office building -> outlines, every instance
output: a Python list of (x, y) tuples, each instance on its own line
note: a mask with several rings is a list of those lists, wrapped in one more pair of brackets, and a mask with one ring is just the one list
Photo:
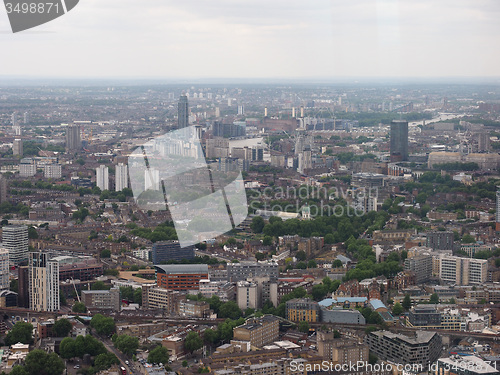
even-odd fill
[(213, 312), (213, 310), (210, 310), (210, 306), (208, 302), (202, 301), (184, 300), (180, 300), (177, 304), (177, 314), (183, 317), (205, 318), (209, 318)]
[(81, 295), (81, 299), (83, 304), (89, 309), (120, 311), (121, 302), (120, 299), (120, 291), (118, 287), (114, 287), (109, 290), (82, 290)]
[(115, 173), (115, 190), (118, 191), (122, 191), (123, 189), (128, 187), (128, 167), (127, 165), (122, 163), (118, 163), (116, 166)]
[(256, 310), (260, 307), (261, 296), (259, 292), (258, 284), (254, 282), (244, 281), (237, 281), (237, 299), (238, 307), (243, 311), (249, 308)]
[(10, 273), (9, 260), (9, 250), (4, 247), (0, 247), (0, 290), (8, 289), (10, 285), (9, 277)]
[(48, 164), (44, 166), (44, 178), (50, 179), (58, 179), (62, 177), (62, 166), (59, 164)]
[(34, 159), (30, 158), (23, 158), (25, 159), (21, 159), (19, 166), (19, 173), (20, 177), (34, 177), (37, 171), (36, 168), (36, 163)]
[(244, 324), (234, 328), (233, 330), (234, 340), (250, 342), (250, 346), (258, 347), (260, 348), (279, 339), (279, 319), (271, 315), (265, 315), (260, 318), (248, 319)]
[(434, 250), (454, 250), (454, 233), (450, 231), (435, 231), (433, 232), (428, 232), (427, 235), (426, 246), (431, 248)]
[(421, 254), (423, 255), (418, 255), (414, 257), (408, 258), (405, 260), (404, 267), (405, 270), (412, 271), (415, 273), (415, 281), (417, 285), (423, 283), (428, 282), (432, 275), (432, 264), (433, 260), (431, 255), (427, 255)]
[(326, 332), (318, 329), (317, 334), (318, 354), (325, 359), (336, 362), (340, 364), (358, 363), (358, 361), (364, 362), (368, 361), (369, 351), (368, 345), (349, 338), (341, 337), (343, 338), (335, 338), (333, 330)]
[(371, 351), (382, 360), (402, 364), (419, 364), (423, 366), (425, 371), (428, 366), (436, 361), (441, 352), (442, 341), (440, 336), (437, 333), (429, 331), (417, 331), (410, 336), (386, 331), (377, 331), (368, 333), (365, 337), (365, 341), (368, 345)]
[(178, 265), (155, 265), (157, 285), (162, 288), (181, 291), (188, 291), (199, 290), (199, 286), (200, 280), (208, 279), (208, 266), (205, 264), (182, 264)]
[(178, 104), (178, 127), (179, 129), (188, 127), (189, 125), (189, 112), (188, 99), (186, 95), (181, 95)]
[(72, 124), (74, 125), (67, 125), (66, 130), (66, 150), (69, 152), (76, 152), (80, 151), (82, 147), (82, 143), (80, 133), (80, 127), (77, 125)]
[(307, 322), (316, 322), (320, 321), (320, 308), (318, 303), (314, 301), (307, 298), (302, 298), (298, 299), (293, 299), (286, 302), (286, 317), (290, 320), (296, 322), (306, 321)]
[(390, 127), (390, 158), (391, 162), (408, 161), (408, 122), (401, 120), (392, 120)]
[(331, 323), (352, 324), (358, 324), (362, 325), (366, 324), (366, 320), (359, 310), (352, 309), (345, 309), (341, 307), (333, 307), (327, 308), (322, 306), (320, 310), (320, 321), (325, 322)]
[(193, 259), (195, 255), (194, 252), (194, 246), (190, 246), (181, 248), (178, 241), (160, 241), (153, 244), (152, 249), (152, 262), (155, 264), (162, 264), (166, 263), (171, 260), (178, 261), (184, 260)]
[(3, 247), (7, 249), (9, 253), (9, 259), (11, 264), (18, 265), (28, 260), (28, 230), (27, 226), (13, 225), (3, 226), (2, 235), (2, 241)]
[(14, 139), (13, 144), (13, 155), (16, 156), (23, 156), (23, 141), (20, 139)]
[(109, 171), (108, 167), (104, 165), (100, 165), (96, 170), (96, 184), (101, 190), (101, 191), (105, 190), (109, 190)]
[(177, 291), (167, 289), (153, 285), (143, 285), (142, 290), (142, 307), (145, 309), (161, 309), (167, 313), (175, 313), (176, 311), (178, 302), (181, 298), (181, 294)]
[(437, 311), (436, 307), (433, 305), (417, 305), (410, 309), (408, 317), (409, 325), (414, 326), (441, 326), (441, 313)]
[(57, 312), (60, 308), (59, 283), (59, 262), (50, 260), (48, 254), (32, 252), (29, 255), (28, 267), (29, 271), (29, 289), (30, 309), (37, 311), (52, 312)]
[(19, 266), (18, 269), (18, 307), (29, 308), (29, 270), (28, 266)]
[(263, 276), (268, 276), (271, 282), (277, 282), (279, 272), (277, 263), (243, 261), (239, 263), (228, 263), (227, 267), (228, 275), (228, 280), (232, 282), (245, 281), (249, 278)]
[(487, 260), (470, 258), (465, 258), (447, 255), (440, 258), (440, 271), (439, 275), (441, 280), (444, 282), (460, 285), (481, 284), (487, 281), (488, 265)]
[(31, 121), (31, 116), (29, 112), (24, 112), (23, 117), (23, 121), (25, 125), (28, 125)]

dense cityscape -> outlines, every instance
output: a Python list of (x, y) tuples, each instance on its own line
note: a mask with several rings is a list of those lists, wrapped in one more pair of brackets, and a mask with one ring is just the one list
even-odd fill
[(473, 375), (496, 374), (500, 357), (500, 261), (500, 90), (497, 84), (427, 82), (423, 83), (241, 84), (113, 84), (77, 85), (70, 81), (56, 85), (4, 85), (0, 87), (0, 198), (1, 232), (0, 261), (1, 355), (0, 372), (15, 374), (166, 374), (263, 375), (328, 373), (349, 375), (400, 374)]

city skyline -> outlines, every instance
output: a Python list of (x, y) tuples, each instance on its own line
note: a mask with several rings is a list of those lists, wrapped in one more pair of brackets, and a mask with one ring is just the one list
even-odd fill
[[(2, 75), (30, 77), (132, 77), (182, 79), (243, 77), (247, 79), (269, 78), (282, 79), (353, 77), (482, 77), (500, 76), (497, 47), (500, 40), (500, 27), (497, 22), (500, 4), (489, 0), (474, 2), (469, 0), (413, 3), (393, 0), (361, 1), (354, 3), (341, 3), (337, 1), (320, 1), (306, 5), (301, 2), (239, 2), (235, 4), (223, 1), (208, 4), (196, 1), (185, 4), (153, 0), (145, 4), (128, 1), (102, 3), (95, 0), (87, 0), (63, 17), (33, 30), (14, 35), (10, 34), (6, 12), (0, 12), (0, 39), (6, 53), (0, 65)], [(70, 58), (71, 64), (58, 64)], [(32, 63), (36, 58), (37, 67), (33, 70)]]

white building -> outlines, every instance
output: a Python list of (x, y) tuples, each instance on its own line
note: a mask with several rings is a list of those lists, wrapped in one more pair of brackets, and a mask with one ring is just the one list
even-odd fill
[(105, 190), (109, 190), (109, 172), (108, 168), (104, 165), (100, 165), (96, 170), (96, 184), (101, 190), (101, 191)]
[(9, 288), (10, 283), (9, 282), (9, 275), (10, 271), (9, 262), (9, 254), (8, 250), (4, 247), (0, 247), (0, 290), (4, 290)]
[(36, 164), (34, 159), (28, 158), (24, 158), (26, 159), (22, 159), (19, 165), (20, 178), (21, 177), (31, 177), (35, 176), (36, 172)]
[(31, 310), (40, 311), (55, 312), (60, 309), (59, 282), (59, 263), (54, 260), (49, 260), (47, 253), (37, 253), (33, 252), (29, 254), (28, 270), (29, 268), (29, 306)]
[(128, 167), (127, 165), (122, 163), (118, 163), (116, 167), (115, 178), (115, 189), (116, 191), (120, 191), (128, 187)]
[(8, 250), (10, 262), (16, 265), (28, 259), (28, 228), (25, 226), (19, 226), (9, 225), (3, 227), (2, 236), (2, 246)]
[(59, 164), (48, 164), (44, 166), (44, 177), (48, 179), (50, 178), (54, 179), (58, 179), (62, 177), (62, 166)]
[(259, 309), (259, 300), (260, 302), (258, 284), (253, 282), (243, 281), (239, 281), (237, 284), (237, 299), (238, 307), (243, 311), (249, 308), (255, 309)]
[(439, 274), (442, 281), (460, 285), (481, 284), (485, 282), (487, 278), (488, 263), (487, 260), (470, 258), (465, 258), (453, 256), (445, 256), (440, 259), (440, 272)]

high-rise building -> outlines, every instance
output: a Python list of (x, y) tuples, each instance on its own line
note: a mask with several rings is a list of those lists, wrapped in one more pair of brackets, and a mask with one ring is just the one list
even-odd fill
[(62, 166), (59, 164), (48, 164), (44, 166), (44, 178), (47, 178), (58, 179), (62, 177)]
[(431, 248), (434, 250), (454, 250), (454, 233), (450, 231), (436, 231), (434, 232), (428, 232), (427, 237), (426, 246)]
[(7, 200), (7, 180), (1, 173), (0, 175), (0, 203), (6, 202)]
[(3, 246), (8, 250), (10, 262), (17, 265), (28, 260), (28, 230), (27, 226), (15, 225), (9, 225), (3, 227), (2, 236), (2, 242)]
[(116, 191), (120, 191), (128, 187), (128, 167), (126, 164), (122, 163), (118, 163), (116, 167), (115, 174), (115, 189)]
[(70, 152), (73, 152), (78, 151), (81, 149), (82, 145), (80, 133), (80, 127), (77, 125), (68, 125), (66, 128), (66, 150)]
[(499, 189), (496, 193), (496, 231), (500, 231), (500, 191)]
[(51, 261), (47, 253), (30, 252), (29, 255), (28, 269), (29, 267), (29, 287), (30, 309), (37, 311), (57, 312), (60, 308), (59, 285), (59, 263), (56, 261)]
[(431, 255), (426, 255), (423, 254), (413, 257), (405, 259), (404, 266), (405, 270), (413, 271), (415, 274), (415, 280), (417, 284), (424, 283), (428, 281), (432, 275), (432, 264), (433, 260)]
[(482, 259), (466, 258), (451, 256), (443, 256), (440, 260), (440, 278), (442, 281), (459, 285), (481, 284), (487, 281), (488, 265), (487, 260)]
[(178, 128), (184, 128), (189, 126), (189, 112), (188, 99), (186, 95), (181, 95), (178, 104)]
[(18, 156), (23, 156), (23, 143), (21, 139), (14, 139), (13, 144), (13, 155), (15, 156), (20, 155)]
[(390, 158), (392, 162), (404, 161), (408, 161), (408, 122), (403, 120), (392, 120), (390, 128)]
[(4, 247), (0, 247), (0, 290), (4, 290), (9, 288), (10, 283), (9, 282), (10, 267), (9, 266), (9, 250)]
[(279, 272), (277, 263), (256, 262), (248, 261), (243, 261), (239, 263), (228, 263), (227, 268), (228, 276), (228, 280), (232, 282), (243, 281), (247, 280), (249, 278), (263, 276), (268, 276), (272, 282), (277, 281)]
[(412, 336), (407, 336), (402, 334), (385, 331), (372, 332), (365, 336), (365, 342), (369, 345), (370, 351), (377, 355), (381, 359), (385, 361), (389, 361), (402, 364), (421, 364), (425, 369), (437, 359), (441, 352), (441, 346), (442, 342), (441, 338), (436, 332), (422, 331), (415, 331)]
[(160, 241), (153, 244), (152, 251), (152, 260), (154, 264), (159, 264), (166, 263), (171, 260), (180, 261), (184, 259), (192, 259), (195, 255), (193, 246), (190, 246), (182, 248), (180, 246), (179, 241)]
[(109, 172), (108, 167), (104, 165), (100, 165), (96, 170), (96, 185), (102, 190), (109, 190)]
[(36, 163), (34, 159), (30, 158), (23, 158), (25, 159), (21, 159), (19, 166), (19, 171), (20, 177), (34, 177), (37, 171), (36, 168)]
[(30, 123), (31, 121), (31, 117), (29, 112), (24, 112), (24, 116), (23, 114), (24, 120), (24, 124), (26, 125)]

